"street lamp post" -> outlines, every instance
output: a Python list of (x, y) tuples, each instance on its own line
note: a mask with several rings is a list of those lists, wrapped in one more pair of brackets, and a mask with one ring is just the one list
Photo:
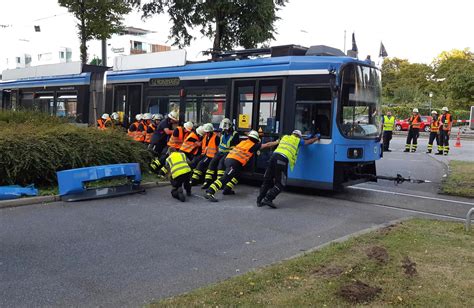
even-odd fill
[(429, 99), (430, 113), (431, 115), (432, 107), (432, 102), (433, 92), (429, 92)]

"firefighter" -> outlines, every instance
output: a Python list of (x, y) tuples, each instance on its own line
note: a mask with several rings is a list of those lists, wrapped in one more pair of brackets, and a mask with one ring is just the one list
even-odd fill
[(152, 117), (152, 121), (155, 128), (155, 130), (156, 130), (163, 119), (163, 115), (159, 113), (157, 114), (153, 114)]
[(112, 126), (115, 127), (119, 127), (121, 125), (120, 121), (120, 117), (118, 113), (117, 112), (113, 112), (111, 115)]
[[(149, 126), (152, 122), (152, 114), (150, 113), (144, 113), (143, 116), (142, 120), (138, 127), (138, 131), (140, 134), (140, 142), (146, 143), (149, 144), (151, 139), (151, 136), (153, 132), (151, 132), (150, 136), (147, 136), (147, 132), (150, 130), (151, 130)], [(148, 141), (147, 139), (148, 137)]]
[(153, 134), (150, 141), (150, 150), (156, 155), (154, 156), (160, 157), (164, 153), (166, 153), (165, 150), (166, 149), (169, 136), (173, 133), (174, 126), (178, 124), (179, 118), (179, 114), (175, 111), (171, 111), (165, 119), (162, 120)]
[(220, 138), (216, 132), (214, 132), (214, 128), (212, 123), (206, 123), (203, 127), (205, 134), (202, 140), (201, 154), (201, 158), (194, 169), (192, 177), (192, 186), (196, 185), (202, 182), (204, 174), (208, 167), (212, 159), (214, 158), (218, 151), (218, 146), (220, 142)]
[(187, 157), (189, 161), (193, 161), (194, 157), (200, 153), (202, 136), (204, 135), (203, 127), (199, 126), (195, 131), (191, 131), (184, 141), (180, 148), (180, 151), (184, 153)]
[(416, 152), (417, 146), (417, 138), (418, 140), (420, 126), (422, 121), (417, 108), (413, 108), (412, 115), (409, 119), (409, 127), (406, 145), (404, 152)]
[(383, 151), (390, 152), (392, 151), (389, 148), (390, 142), (392, 138), (393, 131), (395, 124), (395, 118), (392, 116), (391, 111), (387, 111), (387, 114), (383, 116), (382, 121), (383, 119)]
[(218, 152), (215, 156), (210, 162), (207, 170), (205, 176), (205, 181), (201, 189), (207, 189), (214, 181), (217, 173), (217, 177), (223, 176), (225, 171), (225, 166), (224, 164), (225, 158), (232, 148), (239, 143), (239, 136), (237, 132), (233, 130), (231, 120), (225, 117), (220, 124), (220, 129), (222, 130), (218, 147)]
[(165, 166), (166, 170), (165, 173), (169, 172), (171, 187), (172, 185), (171, 195), (182, 202), (186, 202), (186, 198), (183, 190), (183, 186), (186, 192), (187, 196), (191, 196), (191, 186), (190, 182), (192, 170), (188, 163), (187, 157), (184, 153), (180, 152), (175, 148), (171, 147), (169, 150), (170, 154), (166, 160)]
[(214, 195), (219, 190), (223, 188), (223, 195), (231, 195), (236, 193), (232, 190), (238, 182), (238, 178), (240, 173), (243, 168), (250, 160), (257, 151), (272, 147), (277, 145), (278, 141), (269, 142), (264, 144), (261, 143), (259, 135), (257, 131), (253, 130), (248, 133), (248, 138), (242, 141), (233, 149), (229, 153), (225, 159), (224, 163), (226, 168), (224, 175), (213, 182), (206, 191), (205, 198), (212, 202), (218, 202)]
[(183, 143), (186, 138), (190, 133), (192, 131), (193, 127), (194, 126), (192, 122), (188, 121), (182, 126), (178, 126), (174, 129), (173, 133), (170, 137), (168, 142), (167, 145), (169, 149), (174, 148), (178, 150), (180, 149)]
[(450, 150), (449, 145), (449, 141), (450, 133), (452, 126), (452, 117), (449, 111), (448, 107), (443, 107), (442, 110), (442, 114), (440, 118), (440, 123), (439, 140), (442, 148), (434, 155), (448, 155)]
[(143, 115), (141, 114), (137, 114), (135, 117), (135, 121), (129, 126), (127, 135), (137, 141), (140, 141), (141, 137), (141, 135), (138, 130), (139, 125), (141, 124)]
[[(149, 145), (151, 141), (152, 136), (157, 127), (158, 127), (159, 123), (157, 120), (157, 115), (155, 114), (151, 115), (150, 113), (150, 119), (147, 125), (146, 123), (145, 132), (145, 138), (144, 142)], [(157, 121), (158, 122), (158, 126), (157, 123)]]
[(432, 119), (431, 117), (430, 126), (430, 132), (428, 144), (426, 153), (428, 154), (432, 153), (433, 143), (436, 139), (436, 143), (438, 148), (438, 152), (442, 151), (443, 148), (440, 143), (439, 136), (439, 127), (440, 121), (436, 109), (431, 112)]
[(257, 206), (260, 207), (265, 205), (272, 208), (276, 208), (272, 201), (276, 198), (286, 185), (288, 165), (292, 171), (297, 159), (299, 147), (311, 144), (319, 140), (319, 135), (306, 140), (304, 140), (300, 130), (294, 130), (291, 135), (286, 135), (282, 137), (277, 148), (276, 148), (271, 157), (264, 176), (264, 181), (260, 189), (260, 193), (257, 199)]
[(103, 130), (104, 130), (113, 126), (112, 120), (109, 115), (108, 113), (104, 113), (97, 121), (97, 125), (98, 129)]

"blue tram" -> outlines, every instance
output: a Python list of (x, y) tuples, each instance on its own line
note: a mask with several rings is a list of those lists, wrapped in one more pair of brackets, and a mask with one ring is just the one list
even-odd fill
[[(197, 123), (211, 122), (216, 126), (225, 117), (230, 118), (241, 135), (253, 129), (261, 132), (264, 142), (274, 140), (283, 134), (299, 129), (306, 135), (321, 134), (319, 142), (301, 149), (295, 168), (288, 173), (288, 185), (334, 190), (359, 182), (367, 181), (369, 175), (376, 175), (375, 162), (383, 156), (380, 141), (381, 132), (380, 113), (381, 81), (380, 72), (372, 63), (345, 56), (341, 51), (323, 46), (316, 46), (308, 48), (291, 45), (261, 49), (237, 51), (219, 55), (211, 61), (192, 63), (184, 61), (183, 65), (107, 71), (105, 75), (104, 86), (106, 92), (104, 105), (96, 106), (98, 111), (112, 112), (117, 111), (123, 113), (125, 122), (130, 121), (135, 114), (147, 112), (164, 114), (174, 110), (179, 112), (181, 121), (190, 120)], [(262, 177), (271, 152), (262, 151), (247, 167), (246, 175), (255, 178)]]

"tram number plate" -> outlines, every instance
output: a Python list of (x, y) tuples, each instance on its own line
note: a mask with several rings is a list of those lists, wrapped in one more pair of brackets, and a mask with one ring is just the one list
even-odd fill
[(149, 84), (150, 86), (163, 87), (167, 87), (178, 86), (180, 82), (180, 79), (178, 78), (153, 78), (155, 79), (150, 79)]

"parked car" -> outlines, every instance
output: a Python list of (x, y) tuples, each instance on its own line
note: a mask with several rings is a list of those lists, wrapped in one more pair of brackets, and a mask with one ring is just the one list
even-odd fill
[[(398, 131), (404, 131), (408, 130), (409, 126), (409, 121), (408, 123), (409, 118), (402, 120), (396, 120), (395, 123), (395, 129)], [(431, 116), (421, 116), (422, 122), (420, 126), (420, 131), (430, 132), (430, 122), (432, 118)]]

